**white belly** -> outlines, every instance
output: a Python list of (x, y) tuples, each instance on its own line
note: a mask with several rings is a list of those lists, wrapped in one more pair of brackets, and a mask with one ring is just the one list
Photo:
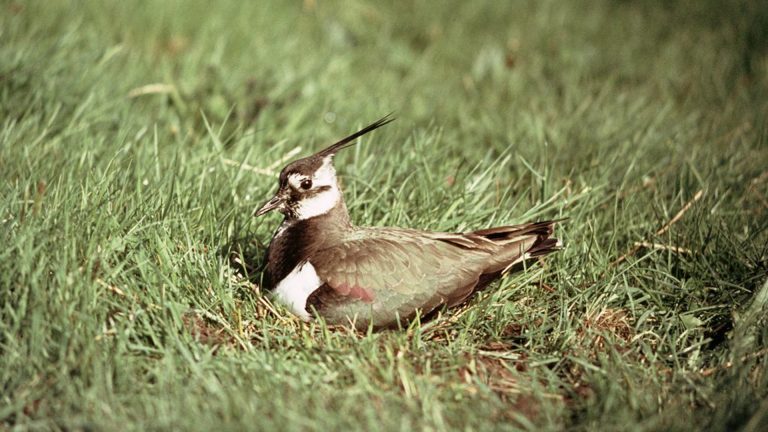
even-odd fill
[(307, 298), (323, 284), (319, 278), (312, 264), (308, 262), (300, 264), (296, 267), (282, 280), (277, 285), (274, 291), (274, 296), (276, 300), (285, 306), (294, 314), (307, 322), (311, 318), (306, 309)]

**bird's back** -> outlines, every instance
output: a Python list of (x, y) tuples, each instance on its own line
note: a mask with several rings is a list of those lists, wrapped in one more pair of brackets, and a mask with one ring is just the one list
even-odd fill
[(346, 324), (352, 321), (359, 328), (365, 328), (372, 322), (375, 327), (386, 327), (411, 318), (419, 311), (423, 316), (443, 305), (454, 306), (462, 303), (475, 291), (482, 288), (511, 266), (528, 258), (544, 255), (556, 249), (557, 241), (550, 238), (553, 222), (542, 222), (531, 224), (496, 228), (467, 233), (440, 233), (394, 228), (357, 228), (348, 232), (344, 239), (334, 245), (317, 249), (307, 257), (323, 284), (308, 297), (307, 308), (320, 315), (333, 324)]

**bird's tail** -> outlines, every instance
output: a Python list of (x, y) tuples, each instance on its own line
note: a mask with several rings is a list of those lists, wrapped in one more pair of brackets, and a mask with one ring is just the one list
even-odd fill
[(554, 231), (554, 226), (559, 220), (546, 221), (510, 226), (491, 228), (467, 233), (468, 237), (478, 237), (493, 243), (495, 247), (494, 259), (484, 273), (490, 273), (505, 272), (513, 266), (529, 259), (543, 256), (560, 249), (563, 245), (558, 239), (550, 237)]

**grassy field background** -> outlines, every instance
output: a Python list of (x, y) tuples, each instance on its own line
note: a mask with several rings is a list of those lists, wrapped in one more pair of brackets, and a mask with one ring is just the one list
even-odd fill
[[(0, 334), (0, 430), (272, 429), (279, 430), (557, 430), (765, 430), (768, 426), (768, 283), (768, 6), (760, 1), (363, 2), (218, 2), (156, 1), (0, 2)], [(252, 211), (271, 195), (285, 155), (303, 156), (392, 111), (399, 119), (336, 158), (354, 222), (452, 231), (568, 216), (557, 230), (568, 246), (542, 263), (492, 286), (463, 308), (404, 330), (365, 334), (297, 321), (258, 290), (260, 258), (280, 218), (252, 219)]]

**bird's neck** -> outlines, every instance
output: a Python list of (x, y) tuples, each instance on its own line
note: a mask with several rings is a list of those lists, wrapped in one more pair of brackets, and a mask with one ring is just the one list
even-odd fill
[(269, 283), (273, 286), (302, 262), (306, 261), (315, 252), (335, 245), (343, 241), (348, 233), (354, 229), (349, 217), (348, 212), (342, 198), (330, 211), (314, 217), (300, 220), (286, 218), (280, 226), (274, 236), (267, 252), (267, 271)]
[(319, 233), (329, 234), (338, 231), (345, 231), (351, 229), (352, 225), (346, 205), (342, 197), (340, 197), (334, 206), (326, 212), (319, 215), (304, 219), (295, 219), (286, 217), (281, 225), (280, 229), (289, 229), (293, 227), (311, 228)]

